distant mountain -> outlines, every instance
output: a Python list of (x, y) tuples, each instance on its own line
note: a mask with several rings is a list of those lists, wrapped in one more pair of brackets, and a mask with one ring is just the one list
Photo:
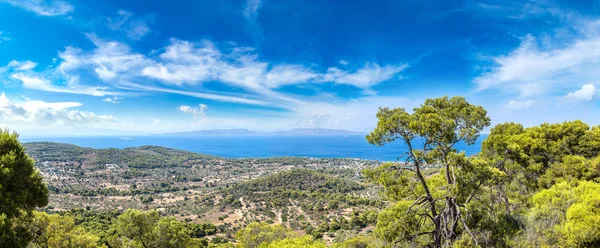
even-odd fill
[(167, 133), (163, 135), (182, 136), (250, 136), (263, 135), (260, 133), (256, 132), (245, 129), (212, 129), (208, 130), (203, 130), (183, 132)]
[(252, 131), (245, 129), (217, 129), (203, 130), (183, 132), (167, 133), (162, 135), (183, 136), (335, 136), (358, 135), (363, 135), (367, 133), (352, 131), (335, 129), (313, 128), (297, 128), (291, 130), (272, 132), (264, 132), (264, 133)]
[(296, 128), (291, 130), (269, 133), (269, 135), (284, 136), (333, 136), (354, 135), (363, 135), (366, 133), (353, 131), (335, 129), (313, 128)]

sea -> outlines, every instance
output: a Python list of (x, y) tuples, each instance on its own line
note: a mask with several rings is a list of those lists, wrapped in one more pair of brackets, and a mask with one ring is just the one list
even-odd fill
[[(161, 146), (227, 158), (262, 158), (290, 156), (317, 158), (354, 158), (384, 161), (395, 161), (407, 151), (407, 146), (401, 140), (381, 146), (375, 146), (368, 143), (363, 135), (337, 136), (197, 136), (193, 137), (171, 136), (148, 136), (111, 136), (89, 137), (20, 137), (21, 142), (29, 142), (46, 141), (73, 144), (78, 146), (96, 148), (120, 148), (137, 147), (147, 145)], [(481, 148), (481, 143), (487, 135), (482, 135), (475, 144), (469, 146), (464, 143), (459, 143), (454, 146), (460, 151), (464, 151), (469, 155), (478, 153)]]

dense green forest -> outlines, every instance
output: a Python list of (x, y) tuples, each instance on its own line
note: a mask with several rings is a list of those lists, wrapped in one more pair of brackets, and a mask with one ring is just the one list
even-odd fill
[[(580, 121), (526, 127), (517, 123), (502, 123), (490, 128), (491, 121), (483, 107), (470, 104), (462, 97), (428, 99), (414, 110), (381, 108), (377, 115), (377, 126), (366, 138), (373, 145), (384, 145), (391, 142), (405, 142), (409, 150), (399, 152), (399, 161), (363, 169), (362, 174), (366, 180), (353, 180), (354, 175), (344, 170), (328, 170), (292, 169), (223, 187), (211, 200), (222, 208), (239, 209), (258, 205), (261, 212), (273, 215), (270, 220), (286, 217), (286, 224), (260, 220), (240, 227), (183, 221), (174, 217), (167, 211), (134, 209), (106, 211), (75, 209), (47, 213), (39, 210), (48, 204), (49, 192), (34, 164), (15, 134), (5, 131), (0, 132), (0, 247), (293, 247), (594, 247), (600, 246), (600, 126), (591, 127)], [(121, 159), (147, 169), (178, 167), (196, 160), (211, 160), (211, 156), (183, 153), (176, 156), (160, 156), (173, 151), (151, 146), (129, 150), (106, 149), (91, 159), (105, 165), (104, 158)], [(68, 152), (58, 152), (39, 144), (27, 148), (54, 160), (74, 161), (82, 157), (81, 166), (85, 166), (87, 148), (70, 147)], [(489, 130), (489, 136), (483, 141), (480, 154), (469, 156), (453, 147), (459, 142), (474, 144), (483, 130)], [(303, 225), (299, 229), (289, 224), (289, 202), (300, 205), (305, 215), (292, 217)], [(343, 213), (340, 217), (308, 221), (307, 216), (325, 215), (329, 210)], [(379, 198), (359, 195), (369, 187), (380, 190)], [(349, 213), (338, 211), (348, 206), (359, 207)]]

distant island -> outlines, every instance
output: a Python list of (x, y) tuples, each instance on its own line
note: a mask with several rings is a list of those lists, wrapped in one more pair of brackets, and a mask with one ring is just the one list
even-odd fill
[(182, 132), (166, 133), (161, 135), (178, 136), (337, 136), (360, 135), (365, 135), (365, 132), (361, 132), (345, 130), (336, 129), (314, 128), (297, 128), (289, 130), (272, 132), (258, 132), (245, 129), (216, 129), (202, 130)]

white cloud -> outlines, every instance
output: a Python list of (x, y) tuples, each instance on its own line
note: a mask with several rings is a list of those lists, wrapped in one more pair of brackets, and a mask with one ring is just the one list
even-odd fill
[(26, 88), (45, 91), (51, 92), (62, 93), (81, 94), (85, 95), (98, 96), (103, 96), (109, 94), (117, 94), (119, 93), (105, 91), (107, 88), (99, 87), (90, 87), (80, 86), (77, 82), (78, 77), (72, 77), (71, 80), (66, 83), (65, 87), (54, 85), (50, 81), (38, 76), (30, 75), (20, 72), (18, 73), (14, 73), (10, 75), (11, 78), (22, 82), (23, 86)]
[(124, 79), (128, 77), (139, 75), (138, 71), (144, 63), (148, 63), (146, 57), (140, 54), (132, 53), (130, 47), (122, 43), (102, 40), (98, 38), (93, 34), (86, 35), (97, 47), (91, 51), (85, 52), (80, 49), (68, 46), (64, 52), (59, 53), (59, 58), (63, 60), (58, 67), (58, 70), (67, 77), (79, 74), (81, 69), (90, 68), (95, 72), (100, 79), (107, 81), (117, 78)]
[(29, 60), (21, 62), (13, 60), (12, 61), (11, 60), (7, 66), (8, 67), (12, 67), (14, 70), (19, 71), (30, 70), (36, 67), (38, 64)]
[(118, 16), (115, 18), (107, 18), (109, 29), (117, 30), (125, 32), (130, 39), (135, 40), (139, 40), (150, 32), (151, 30), (145, 21), (138, 19), (132, 20), (134, 15), (130, 12), (122, 10), (117, 11)]
[(114, 122), (115, 120), (111, 115), (97, 115), (91, 112), (76, 110), (71, 109), (82, 106), (82, 104), (77, 102), (47, 102), (36, 100), (27, 100), (23, 102), (12, 102), (3, 92), (0, 95), (0, 120), (12, 126), (29, 125), (33, 125), (41, 127), (56, 126), (91, 125), (101, 125)]
[(341, 60), (340, 59), (339, 64), (344, 65), (348, 65), (349, 63), (349, 62), (345, 60)]
[(173, 39), (171, 44), (166, 48), (164, 53), (158, 56), (162, 59), (152, 65), (145, 67), (142, 71), (143, 75), (177, 85), (186, 84), (196, 84), (209, 81), (218, 81), (260, 93), (286, 85), (321, 82), (330, 82), (353, 85), (359, 88), (365, 89), (391, 78), (409, 65), (405, 64), (381, 66), (375, 63), (366, 63), (364, 67), (352, 72), (333, 67), (328, 69), (326, 73), (320, 73), (301, 64), (286, 64), (274, 65), (258, 60), (258, 55), (236, 50), (228, 54), (221, 51), (212, 43), (208, 41), (200, 43), (195, 43)]
[(0, 2), (5, 2), (10, 4), (16, 7), (22, 8), (28, 11), (33, 12), (39, 15), (46, 16), (53, 16), (64, 15), (74, 10), (73, 6), (69, 3), (65, 1), (51, 0), (0, 0)]
[(171, 44), (166, 48), (164, 53), (160, 54), (161, 61), (143, 68), (142, 73), (145, 76), (178, 85), (186, 83), (191, 84), (215, 79), (220, 67), (224, 65), (221, 59), (221, 54), (212, 43), (205, 41), (200, 45), (190, 42), (172, 39)]
[(116, 104), (120, 103), (120, 101), (122, 98), (115, 96), (111, 97), (109, 97), (102, 100), (102, 101), (111, 103)]
[[(46, 91), (102, 96), (109, 95), (123, 95), (128, 91), (163, 92), (184, 95), (213, 100), (290, 109), (295, 105), (304, 103), (298, 96), (277, 92), (279, 88), (288, 85), (332, 83), (352, 85), (367, 92), (371, 91), (369, 87), (394, 77), (407, 66), (406, 64), (381, 66), (375, 63), (365, 63), (365, 67), (346, 70), (333, 67), (321, 73), (316, 65), (306, 66), (302, 64), (284, 63), (271, 63), (259, 59), (259, 55), (251, 48), (235, 46), (228, 49), (220, 49), (210, 41), (194, 42), (171, 39), (171, 44), (165, 47), (162, 53), (147, 55), (136, 53), (127, 45), (120, 42), (103, 40), (92, 34), (86, 34), (96, 47), (87, 51), (73, 47), (67, 47), (64, 51), (59, 53), (59, 63), (50, 73), (36, 74), (13, 73), (12, 78), (23, 82), (26, 87)], [(239, 93), (218, 92), (206, 90), (201, 87), (204, 82), (216, 82), (244, 90)], [(80, 79), (86, 82), (93, 82), (102, 86), (88, 86), (79, 84)], [(117, 88), (125, 92), (117, 92), (112, 88)], [(57, 83), (64, 80), (67, 83)]]
[(198, 107), (194, 107), (186, 105), (182, 105), (177, 108), (179, 111), (190, 114), (194, 116), (194, 118), (198, 118), (199, 116), (203, 116), (205, 115), (205, 111), (208, 107), (207, 105), (203, 104), (199, 104)]
[(536, 101), (530, 100), (520, 101), (512, 100), (510, 101), (502, 107), (505, 110), (514, 111), (518, 111), (530, 108), (535, 102)]
[(490, 58), (495, 63), (489, 70), (474, 80), (480, 90), (495, 88), (518, 92), (524, 96), (542, 94), (551, 90), (559, 90), (563, 88), (569, 88), (581, 81), (592, 81), (600, 77), (600, 34), (597, 30), (600, 26), (598, 22), (588, 22), (581, 25), (583, 30), (588, 31), (577, 34), (578, 38), (573, 41), (556, 40), (550, 41), (546, 40), (542, 47), (537, 39), (530, 35), (526, 36), (519, 47), (510, 53)]
[(588, 85), (583, 85), (581, 89), (577, 90), (578, 91), (568, 93), (565, 97), (565, 100), (576, 101), (589, 101), (593, 99), (596, 95), (598, 93), (598, 89), (592, 84), (586, 84)]
[(2, 67), (0, 67), (0, 73), (1, 73), (5, 72), (9, 70), (20, 71), (25, 71), (30, 70), (36, 67), (38, 64), (34, 62), (28, 60), (26, 61), (21, 61), (11, 60), (6, 66)]

